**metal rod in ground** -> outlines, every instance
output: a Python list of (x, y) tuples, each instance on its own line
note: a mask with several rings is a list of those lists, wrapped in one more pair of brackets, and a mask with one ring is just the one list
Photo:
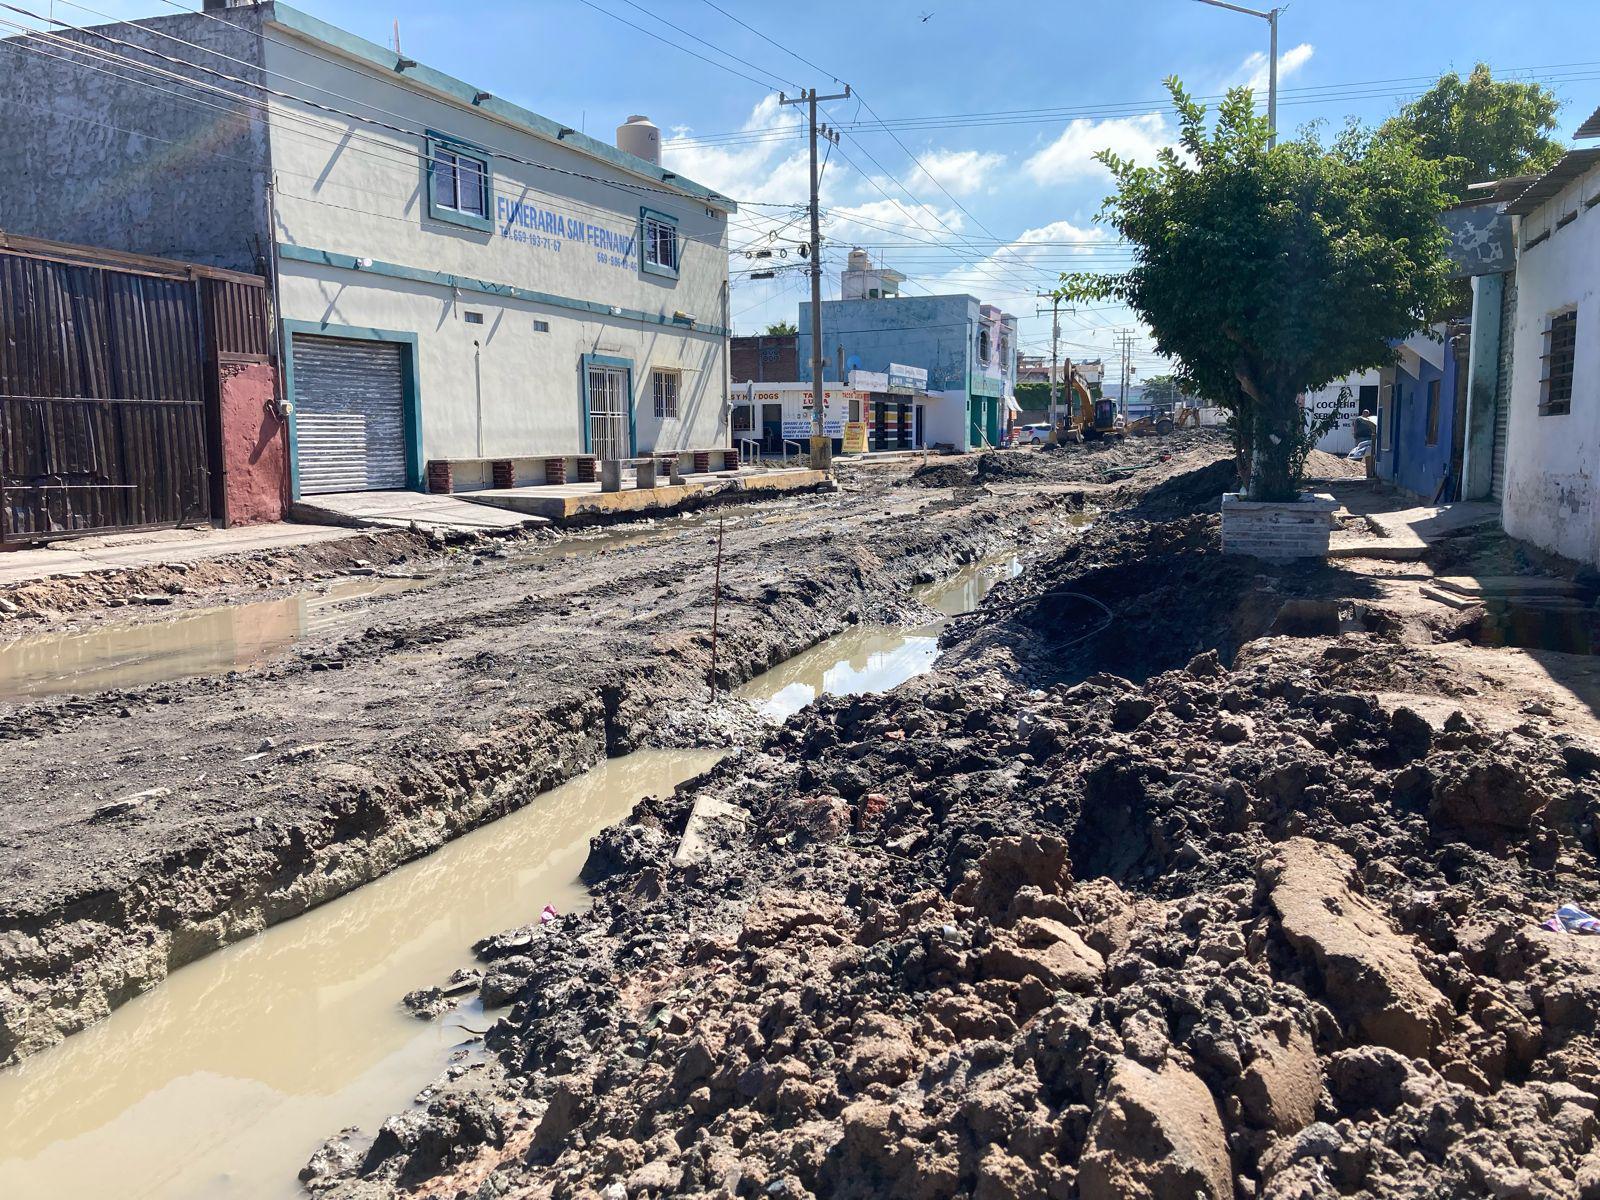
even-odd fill
[(719, 513), (719, 518), (714, 578), (713, 601), (713, 621), (711, 637), (711, 659), (709, 683), (712, 703), (717, 696), (717, 662), (720, 595), (720, 575), (723, 553), (724, 516)]

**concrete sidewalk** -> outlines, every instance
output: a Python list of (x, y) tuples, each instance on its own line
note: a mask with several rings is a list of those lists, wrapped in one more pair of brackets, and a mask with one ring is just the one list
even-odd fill
[(470, 494), (436, 494), (407, 491), (368, 491), (308, 496), (294, 502), (290, 513), (298, 519), (357, 528), (404, 529), (415, 527), (423, 532), (447, 535), (509, 533), (527, 527), (549, 523), (543, 516), (500, 512), (469, 502)]
[(1437, 540), (1499, 519), (1500, 507), (1492, 502), (1466, 501), (1434, 506), (1404, 506), (1405, 501), (1387, 490), (1372, 487), (1368, 481), (1337, 481), (1325, 487), (1344, 505), (1341, 515), (1359, 518), (1364, 528), (1336, 529), (1330, 540), (1329, 559), (1367, 558), (1401, 562), (1420, 560)]
[(617, 492), (602, 492), (599, 482), (536, 485), (458, 493), (454, 498), (491, 510), (505, 510), (557, 521), (608, 516), (655, 514), (672, 511), (700, 497), (725, 491), (753, 496), (778, 494), (817, 487), (828, 481), (828, 473), (804, 468), (777, 468), (754, 472), (686, 474), (680, 484), (665, 483), (651, 489), (628, 486)]
[(24, 584), (56, 576), (76, 576), (90, 573), (151, 567), (178, 562), (188, 563), (224, 556), (267, 550), (292, 550), (312, 544), (356, 536), (351, 529), (317, 524), (269, 524), (226, 529), (206, 527), (134, 532), (64, 540), (33, 548), (0, 553), (0, 587)]

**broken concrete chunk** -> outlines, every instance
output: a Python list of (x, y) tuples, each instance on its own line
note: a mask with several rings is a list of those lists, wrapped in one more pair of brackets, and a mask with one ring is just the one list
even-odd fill
[(96, 808), (90, 817), (92, 821), (106, 821), (147, 808), (153, 808), (159, 805), (160, 801), (172, 795), (172, 789), (165, 787), (155, 787), (120, 797)]
[(1255, 1056), (1246, 1069), (1238, 1090), (1244, 1112), (1251, 1122), (1280, 1134), (1291, 1134), (1307, 1126), (1314, 1118), (1322, 1084), (1318, 1061), (1309, 1034), (1294, 1026), (1286, 1036), (1266, 1032), (1251, 1044)]
[(1449, 1001), (1422, 974), (1409, 939), (1396, 931), (1384, 915), (1347, 885), (1354, 865), (1340, 850), (1303, 838), (1293, 838), (1281, 845), (1261, 867), (1286, 940), (1319, 976), (1328, 1000), (1340, 1017), (1366, 1038), (1410, 1056), (1426, 1056), (1436, 1047), (1449, 1027), (1452, 1011)]
[(1115, 1065), (1103, 1102), (1091, 1128), (1088, 1148), (1080, 1164), (1078, 1183), (1081, 1200), (1228, 1200), (1234, 1195), (1231, 1167), (1223, 1126), (1212, 1094), (1195, 1074), (1169, 1061), (1157, 1072), (1126, 1058)]

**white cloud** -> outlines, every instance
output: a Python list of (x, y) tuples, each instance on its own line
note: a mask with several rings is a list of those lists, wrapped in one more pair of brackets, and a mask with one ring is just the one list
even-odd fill
[(1064, 184), (1094, 178), (1109, 178), (1109, 173), (1094, 157), (1107, 148), (1122, 158), (1145, 164), (1153, 162), (1160, 150), (1174, 141), (1174, 133), (1163, 113), (1149, 113), (1136, 116), (1103, 120), (1076, 119), (1069, 123), (1056, 140), (1027, 159), (1023, 168), (1035, 182), (1048, 185)]
[(1064, 219), (1024, 231), (1013, 240), (984, 255), (926, 281), (934, 292), (969, 292), (1013, 307), (1020, 301), (1033, 302), (1032, 291), (1012, 294), (1019, 284), (1037, 280), (1040, 288), (1052, 282), (1052, 277), (1071, 265), (1065, 261), (1067, 256), (1096, 255), (1095, 267), (1105, 264), (1106, 246), (1115, 241), (1115, 233), (1102, 226), (1077, 227)]
[[(1241, 81), (1255, 93), (1264, 96), (1269, 83), (1268, 58), (1266, 53), (1258, 51), (1248, 56), (1234, 75), (1235, 82)], [(1280, 87), (1284, 80), (1305, 65), (1314, 56), (1314, 47), (1309, 43), (1301, 43), (1280, 54), (1278, 61), (1278, 75)]]
[[(662, 164), (690, 179), (739, 200), (787, 202), (798, 199), (803, 203), (807, 191), (808, 155), (804, 142), (783, 138), (759, 139), (740, 142), (704, 144), (694, 141), (690, 128), (680, 125), (662, 143)], [(768, 95), (757, 104), (740, 131), (754, 135), (796, 129), (803, 121), (793, 108), (780, 107), (776, 95)]]
[[(953, 195), (969, 195), (984, 186), (993, 172), (1006, 162), (1006, 156), (1000, 153), (966, 150), (958, 151), (934, 150), (919, 157), (923, 169)], [(910, 173), (917, 178), (927, 178), (913, 165)]]

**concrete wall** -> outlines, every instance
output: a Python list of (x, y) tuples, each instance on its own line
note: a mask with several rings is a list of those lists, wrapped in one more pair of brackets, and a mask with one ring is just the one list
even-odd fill
[[(272, 157), (282, 182), (276, 210), (283, 317), (293, 320), (415, 334), (423, 461), (518, 459), (583, 452), (584, 432), (580, 358), (591, 353), (631, 362), (637, 452), (727, 445), (726, 269), (727, 215), (702, 200), (667, 193), (620, 168), (544, 139), (388, 68), (351, 56), (342, 67), (326, 61), (327, 49), (303, 41), (295, 29), (275, 26), (265, 54), (269, 69), (335, 90), (402, 127), (448, 134), (497, 154), (493, 162), (492, 226), (480, 230), (429, 218), (424, 138), (337, 118), (282, 101), (273, 103)], [(637, 235), (644, 206), (677, 218), (682, 255), (679, 278), (664, 278), (641, 269)], [(651, 370), (681, 371), (679, 415), (660, 421), (653, 413)], [(488, 466), (461, 465), (454, 471), (457, 488), (489, 483)], [(382, 56), (382, 49), (347, 39), (353, 52)]]
[[(0, 47), (0, 228), (13, 233), (249, 271), (261, 270), (267, 250), (267, 143), (264, 123), (247, 106), (127, 68), (107, 69), (106, 61), (33, 40), (7, 38)], [(234, 28), (198, 14), (99, 27), (106, 36), (246, 77), (260, 78), (254, 70), (157, 37), (161, 32), (253, 64), (258, 62), (257, 9), (242, 8), (227, 13)], [(85, 33), (60, 35), (165, 70), (216, 83), (223, 81)], [(70, 21), (91, 19), (76, 11)]]
[[(1600, 295), (1600, 207), (1585, 207), (1600, 191), (1600, 167), (1589, 171), (1520, 222), (1503, 520), (1508, 533), (1587, 564), (1600, 565), (1600, 514), (1596, 494), (1600, 472)], [(1578, 316), (1571, 412), (1559, 415), (1540, 415), (1544, 327), (1550, 315), (1575, 306)], [(1555, 223), (1574, 213), (1576, 218), (1557, 229)], [(1528, 244), (1548, 232), (1550, 236), (1534, 245)]]
[(220, 410), (222, 453), (225, 472), (226, 519), (229, 526), (281, 521), (289, 501), (288, 442), (286, 424), (278, 417), (273, 403), (276, 382), (274, 369), (265, 363), (225, 364), (220, 368)]

